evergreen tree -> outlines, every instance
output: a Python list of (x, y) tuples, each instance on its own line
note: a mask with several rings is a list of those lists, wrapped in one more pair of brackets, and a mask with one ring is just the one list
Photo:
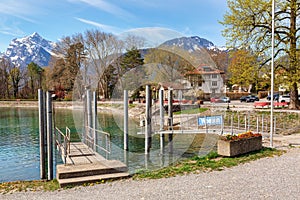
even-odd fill
[(30, 85), (31, 97), (36, 98), (37, 96), (37, 89), (40, 88), (41, 88), (42, 74), (44, 70), (38, 65), (36, 63), (32, 62), (28, 64), (27, 69), (27, 77)]
[(127, 50), (127, 51), (123, 57), (122, 57), (120, 65), (121, 65), (122, 70), (122, 74), (127, 71), (131, 69), (135, 68), (144, 64), (144, 60), (141, 56), (141, 54), (139, 50), (137, 48), (133, 47), (129, 50)]

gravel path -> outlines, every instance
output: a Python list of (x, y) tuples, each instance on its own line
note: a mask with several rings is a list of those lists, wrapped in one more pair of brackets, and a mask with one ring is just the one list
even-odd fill
[(71, 189), (63, 190), (52, 192), (25, 192), (2, 195), (0, 195), (0, 199), (60, 199), (64, 200), (69, 199), (73, 200), (80, 199), (107, 199), (112, 200), (116, 199), (120, 200), (127, 199), (151, 199), (155, 200), (160, 199), (237, 199), (294, 199), (300, 199), (300, 148), (293, 148), (283, 155), (279, 157), (265, 158), (221, 171), (217, 171), (204, 173), (153, 180), (145, 180), (137, 181), (129, 179), (109, 183), (86, 187), (78, 187)]

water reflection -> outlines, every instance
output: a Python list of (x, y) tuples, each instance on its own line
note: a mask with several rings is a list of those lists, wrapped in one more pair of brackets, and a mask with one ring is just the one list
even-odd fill
[(31, 109), (9, 108), (0, 108), (0, 153), (0, 182), (6, 181), (19, 180), (29, 180), (38, 179), (39, 174), (38, 172), (36, 176), (36, 171), (39, 172), (38, 165), (35, 164), (39, 162), (38, 135), (38, 130), (37, 111)]
[[(154, 169), (166, 166), (182, 158), (197, 155), (204, 155), (216, 146), (216, 136), (210, 135), (209, 136), (202, 134), (198, 135), (194, 134), (174, 135), (173, 142), (169, 144), (165, 135), (165, 145), (162, 154), (160, 146), (159, 135), (153, 135), (151, 152), (147, 155), (144, 154), (144, 147), (145, 141), (143, 135), (136, 134), (141, 131), (138, 122), (130, 119), (129, 130), (129, 152), (123, 151), (123, 128), (122, 126), (123, 116), (109, 113), (105, 113), (99, 112), (98, 119), (99, 129), (111, 133), (111, 150), (110, 159), (120, 160), (128, 165), (131, 174), (143, 168)], [(30, 180), (39, 179), (39, 146), (38, 123), (38, 109), (26, 108), (0, 108), (0, 182), (20, 180)], [(55, 126), (63, 130), (67, 125), (71, 130), (71, 135), (72, 141), (80, 141), (80, 137), (82, 132), (81, 110), (77, 110), (55, 109)], [(60, 158), (56, 155), (56, 162), (61, 163)], [(99, 152), (104, 156), (103, 152)]]

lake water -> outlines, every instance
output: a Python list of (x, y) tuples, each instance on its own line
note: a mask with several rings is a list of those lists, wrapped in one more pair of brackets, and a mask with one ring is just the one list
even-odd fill
[[(123, 116), (119, 114), (106, 113), (98, 112), (98, 120), (99, 128), (111, 134), (111, 153), (108, 159), (116, 159), (126, 163), (132, 173), (145, 168), (154, 169), (163, 167), (181, 158), (194, 155), (205, 154), (215, 148), (216, 136), (194, 135), (175, 135), (173, 141), (173, 150), (172, 154), (166, 153), (162, 155), (160, 152), (159, 141), (159, 136), (155, 135), (152, 140), (152, 145), (150, 154), (145, 157), (144, 150), (144, 140), (143, 135), (136, 134), (140, 131), (137, 121), (130, 120), (129, 127), (129, 152), (123, 152)], [(39, 149), (38, 108), (0, 108), (0, 182), (14, 181), (19, 180), (35, 180), (39, 179)], [(71, 137), (74, 140), (79, 140), (78, 134), (80, 136), (82, 125), (82, 110), (55, 109), (55, 125), (63, 130), (67, 125), (71, 130)], [(60, 157), (56, 154), (55, 159), (55, 163), (61, 163)], [(167, 142), (165, 148), (167, 153), (170, 145)]]

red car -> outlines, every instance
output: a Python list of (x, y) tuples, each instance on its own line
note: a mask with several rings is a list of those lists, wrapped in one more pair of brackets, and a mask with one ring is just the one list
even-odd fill
[(228, 97), (223, 96), (225, 97), (219, 97), (221, 98), (215, 97), (213, 97), (210, 99), (211, 103), (230, 103), (230, 98)]

